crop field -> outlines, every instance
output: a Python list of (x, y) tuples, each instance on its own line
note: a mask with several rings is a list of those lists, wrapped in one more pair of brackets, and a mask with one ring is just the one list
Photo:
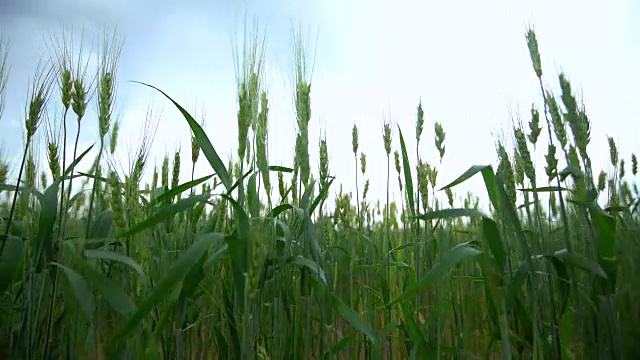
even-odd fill
[[(592, 133), (588, 112), (565, 73), (542, 69), (535, 30), (527, 29), (518, 50), (530, 53), (531, 76), (538, 80), (542, 107), (534, 109), (495, 143), (495, 157), (484, 164), (461, 164), (460, 176), (447, 184), (438, 178), (439, 161), (428, 162), (419, 147), (407, 148), (406, 139), (428, 145), (430, 153), (446, 161), (448, 130), (441, 122), (426, 122), (422, 103), (415, 101), (415, 128), (403, 128), (387, 120), (376, 140), (387, 157), (369, 158), (359, 147), (358, 125), (353, 125), (351, 151), (341, 155), (352, 162), (356, 191), (345, 191), (329, 162), (330, 138), (310, 139), (313, 88), (309, 60), (301, 31), (293, 31), (295, 146), (287, 166), (275, 165), (269, 158), (269, 95), (264, 74), (265, 41), (258, 31), (248, 31), (236, 52), (236, 98), (238, 146), (231, 159), (222, 160), (208, 134), (221, 129), (212, 118), (206, 125), (171, 95), (153, 84), (137, 83), (131, 86), (151, 90), (167, 104), (166, 111), (181, 115), (179, 126), (191, 129), (190, 157), (185, 159), (179, 151), (167, 153), (159, 165), (149, 159), (154, 125), (147, 119), (139, 145), (130, 154), (131, 166), (121, 167), (114, 153), (121, 127), (114, 114), (122, 38), (106, 32), (95, 64), (90, 65), (67, 42), (54, 43), (55, 54), (34, 69), (24, 112), (24, 145), (15, 161), (0, 155), (0, 358), (15, 359), (535, 359), (630, 359), (640, 353), (640, 244), (639, 192), (635, 181), (639, 164), (635, 155), (619, 153), (612, 136)], [(610, 163), (607, 169), (594, 169), (587, 148), (593, 137), (608, 139)], [(7, 41), (0, 41), (0, 94), (12, 86)], [(488, 206), (479, 206), (477, 195), (457, 193), (458, 185), (472, 178), (482, 181)], [(207, 164), (208, 175), (180, 174), (181, 163)], [(87, 125), (100, 139), (88, 148), (79, 147), (78, 138)], [(366, 164), (374, 161), (385, 165), (386, 178), (369, 178)], [(386, 193), (372, 196), (368, 189), (371, 182), (385, 182)], [(319, 153), (319, 167), (311, 166), (310, 152)], [(536, 152), (544, 152), (545, 163), (535, 166)], [(436, 136), (430, 140), (421, 136), (427, 126)], [(559, 93), (548, 90), (546, 83), (558, 84)], [(62, 106), (63, 113), (50, 111), (54, 102)], [(390, 192), (401, 194), (400, 201), (391, 201)], [(89, 106), (98, 110), (87, 117)]]

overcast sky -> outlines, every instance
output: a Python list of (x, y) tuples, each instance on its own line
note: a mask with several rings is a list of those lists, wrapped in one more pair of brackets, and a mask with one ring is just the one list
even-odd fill
[[(632, 0), (515, 2), (511, 1), (417, 1), (344, 0), (302, 1), (284, 0), (241, 2), (237, 1), (95, 0), (76, 1), (0, 0), (0, 29), (11, 44), (9, 59), (11, 71), (0, 135), (3, 152), (17, 167), (24, 132), (22, 122), (29, 78), (40, 58), (50, 53), (46, 38), (67, 28), (78, 38), (83, 25), (86, 41), (97, 39), (102, 27), (116, 25), (125, 41), (120, 63), (117, 108), (123, 125), (118, 153), (126, 164), (129, 148), (136, 148), (150, 99), (160, 119), (150, 158), (159, 165), (166, 150), (171, 153), (181, 145), (184, 181), (190, 168), (189, 128), (177, 111), (166, 101), (129, 79), (157, 85), (179, 102), (206, 113), (206, 131), (224, 161), (235, 151), (237, 139), (235, 78), (231, 42), (241, 40), (235, 32), (243, 27), (243, 10), (258, 17), (267, 37), (266, 61), (270, 108), (270, 163), (292, 166), (295, 125), (291, 96), (292, 54), (291, 25), (300, 21), (311, 32), (311, 47), (317, 49), (312, 87), (312, 117), (309, 136), (312, 165), (317, 175), (318, 141), (321, 130), (327, 132), (331, 171), (348, 190), (354, 183), (351, 128), (355, 121), (360, 130), (360, 149), (367, 154), (367, 177), (371, 179), (370, 195), (384, 200), (386, 167), (381, 128), (385, 117), (402, 128), (413, 165), (415, 161), (415, 122), (417, 101), (422, 100), (426, 121), (420, 154), (434, 164), (437, 158), (433, 137), (433, 121), (440, 121), (446, 132), (446, 154), (439, 168), (438, 186), (447, 184), (473, 164), (496, 164), (494, 133), (512, 132), (510, 114), (519, 114), (526, 124), (533, 102), (541, 109), (539, 89), (529, 56), (524, 35), (529, 24), (535, 27), (540, 46), (545, 84), (556, 90), (558, 71), (564, 71), (584, 100), (592, 123), (590, 153), (597, 168), (608, 165), (607, 135), (615, 137), (622, 156), (628, 159), (632, 152), (640, 153), (637, 139), (640, 133), (640, 3)], [(89, 116), (82, 124), (81, 150), (97, 141), (97, 118)], [(461, 189), (461, 196), (468, 188), (484, 196), (480, 177)], [(196, 175), (212, 173), (204, 157), (199, 158)], [(59, 97), (55, 97), (50, 108), (52, 117), (60, 115)], [(537, 157), (541, 175), (546, 147), (540, 145)], [(399, 149), (398, 133), (394, 125), (393, 149)], [(392, 187), (397, 184), (392, 164)]]

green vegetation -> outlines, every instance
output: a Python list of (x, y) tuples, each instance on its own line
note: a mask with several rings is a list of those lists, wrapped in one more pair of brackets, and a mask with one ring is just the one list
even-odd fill
[[(509, 138), (496, 140), (497, 166), (474, 165), (446, 187), (438, 182), (438, 164), (426, 162), (416, 146), (417, 164), (410, 164), (405, 139), (409, 132), (385, 121), (380, 136), (387, 163), (385, 202), (370, 202), (367, 156), (358, 149), (358, 126), (353, 125), (353, 157), (357, 193), (346, 193), (331, 174), (328, 153), (331, 139), (319, 138), (320, 167), (316, 172), (309, 163), (312, 77), (302, 30), (294, 31), (294, 78), (293, 95), (297, 129), (292, 167), (274, 166), (269, 160), (268, 132), (269, 106), (263, 67), (265, 41), (258, 31), (245, 31), (246, 40), (236, 50), (238, 145), (236, 156), (225, 165), (197, 119), (161, 90), (142, 82), (131, 86), (151, 87), (176, 107), (191, 130), (191, 162), (207, 161), (212, 175), (181, 182), (180, 152), (166, 156), (160, 167), (147, 161), (155, 123), (150, 112), (143, 128), (144, 136), (127, 171), (118, 168), (115, 151), (119, 125), (114, 119), (117, 71), (122, 42), (115, 36), (105, 38), (96, 70), (90, 67), (85, 55), (59, 41), (54, 61), (40, 63), (29, 91), (24, 118), (26, 137), (16, 178), (10, 178), (9, 163), (0, 161), (1, 264), (0, 268), (0, 353), (11, 358), (279, 359), (524, 358), (546, 359), (629, 358), (639, 353), (640, 302), (638, 187), (628, 180), (638, 172), (636, 155), (631, 156), (631, 175), (610, 137), (611, 170), (594, 175), (587, 149), (591, 137), (590, 120), (565, 75), (559, 73), (560, 95), (545, 89), (535, 33), (530, 29), (525, 37), (545, 107), (532, 109), (528, 128), (516, 123)], [(491, 209), (483, 212), (474, 196), (456, 197), (456, 186), (474, 176), (483, 177)], [(77, 148), (81, 125), (96, 121), (100, 142), (88, 148)], [(440, 162), (446, 161), (446, 132), (441, 123), (434, 123), (434, 143)], [(0, 44), (0, 94), (10, 82), (6, 41)], [(546, 146), (544, 176), (537, 175), (532, 150)], [(426, 126), (422, 104), (417, 105), (415, 137), (417, 145)], [(43, 133), (47, 168), (37, 163)], [(51, 114), (48, 104), (61, 100), (64, 112)], [(390, 192), (398, 188), (402, 196), (400, 204), (390, 201)], [(96, 106), (98, 118), (85, 118), (87, 106)], [(67, 121), (77, 121), (77, 133), (67, 133)], [(151, 183), (143, 184), (144, 172), (153, 172)], [(548, 134), (548, 144), (538, 143), (542, 132)], [(74, 154), (68, 163), (63, 154)]]

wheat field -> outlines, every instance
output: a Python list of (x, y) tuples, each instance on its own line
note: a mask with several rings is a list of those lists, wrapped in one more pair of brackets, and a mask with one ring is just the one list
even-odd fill
[[(640, 353), (640, 307), (638, 187), (634, 181), (639, 167), (634, 154), (619, 154), (613, 137), (609, 137), (610, 165), (606, 172), (593, 170), (587, 148), (592, 138), (591, 121), (565, 73), (543, 75), (535, 31), (529, 28), (519, 51), (529, 51), (533, 75), (539, 80), (543, 108), (532, 108), (525, 125), (515, 124), (506, 138), (496, 139), (497, 166), (467, 163), (456, 180), (443, 186), (438, 180), (438, 163), (425, 161), (419, 150), (405, 147), (405, 135), (431, 144), (440, 161), (446, 160), (446, 128), (440, 123), (426, 123), (422, 103), (416, 103), (415, 130), (384, 122), (378, 141), (387, 158), (372, 159), (359, 149), (358, 126), (352, 126), (352, 149), (355, 192), (343, 191), (340, 179), (331, 174), (327, 138), (310, 139), (312, 83), (308, 56), (299, 30), (293, 32), (295, 143), (289, 166), (273, 165), (269, 158), (269, 101), (264, 72), (264, 34), (249, 30), (236, 53), (236, 96), (238, 147), (231, 160), (222, 161), (202, 122), (154, 84), (136, 83), (139, 88), (151, 88), (185, 121), (180, 125), (191, 129), (191, 158), (181, 159), (180, 152), (167, 153), (160, 165), (148, 160), (155, 127), (149, 115), (130, 167), (119, 166), (114, 153), (121, 124), (113, 118), (122, 41), (115, 33), (105, 33), (96, 66), (85, 64), (65, 42), (54, 44), (55, 54), (36, 67), (24, 110), (25, 145), (14, 168), (0, 155), (0, 357), (15, 359), (482, 359), (486, 358), (581, 359), (625, 359)], [(456, 193), (456, 186), (471, 178), (482, 178), (490, 204), (486, 209), (479, 206), (477, 195)], [(11, 85), (6, 42), (0, 41), (0, 93)], [(89, 122), (101, 140), (86, 149), (79, 146), (80, 130)], [(180, 174), (180, 162), (209, 164), (209, 175)], [(367, 161), (386, 162), (386, 179), (369, 179)], [(370, 181), (386, 181), (385, 201), (371, 201)], [(544, 174), (534, 165), (535, 151), (545, 151)], [(319, 152), (319, 167), (314, 170), (309, 159), (311, 150)], [(424, 126), (433, 126), (435, 139), (422, 139)], [(553, 93), (543, 83), (556, 82), (561, 92)], [(63, 105), (63, 114), (50, 111), (53, 102)], [(402, 194), (400, 202), (389, 200), (392, 190)], [(89, 107), (97, 108), (96, 116), (85, 116)], [(78, 125), (75, 133), (66, 127), (73, 122)], [(417, 163), (408, 160), (415, 150)], [(216, 129), (215, 120), (206, 129)]]

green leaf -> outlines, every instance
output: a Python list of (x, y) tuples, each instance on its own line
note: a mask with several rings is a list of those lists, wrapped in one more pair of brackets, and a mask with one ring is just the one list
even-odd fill
[(389, 266), (393, 267), (402, 268), (410, 268), (410, 267), (407, 263), (399, 261), (390, 261), (389, 264)]
[(482, 254), (483, 252), (473, 247), (468, 243), (462, 243), (449, 250), (435, 266), (416, 284), (410, 287), (402, 294), (385, 306), (390, 307), (395, 304), (434, 284), (447, 272), (465, 260)]
[(60, 177), (53, 182), (59, 184), (63, 179), (63, 178), (68, 176), (71, 172), (80, 162), (88, 153), (93, 147), (96, 144), (93, 144), (78, 156), (76, 158), (67, 168)]
[(72, 256), (76, 265), (83, 273), (90, 284), (112, 308), (115, 312), (125, 318), (130, 317), (136, 310), (136, 306), (129, 296), (126, 294), (121, 285), (106, 277), (105, 274), (97, 270), (86, 262), (85, 260), (73, 251), (68, 252)]
[(392, 322), (389, 322), (381, 331), (381, 337), (385, 338), (394, 330), (398, 327), (396, 323)]
[(225, 242), (219, 249), (209, 256), (203, 266), (203, 271), (208, 271), (218, 259), (223, 258), (223, 256), (227, 254), (228, 250), (228, 246)]
[(409, 208), (412, 216), (416, 214), (415, 208), (411, 170), (409, 162), (403, 134), (398, 124), (402, 156), (403, 165), (405, 181), (405, 188), (407, 195), (409, 204)]
[(471, 167), (464, 173), (452, 182), (438, 190), (445, 190), (451, 188), (464, 182), (479, 172), (481, 172), (490, 200), (495, 209), (499, 209), (498, 205), (498, 201), (496, 189), (496, 184), (495, 175), (491, 166), (489, 165), (475, 165)]
[(148, 206), (154, 206), (161, 203), (165, 202), (167, 200), (171, 199), (180, 194), (208, 180), (214, 176), (209, 174), (208, 176), (202, 177), (186, 183), (181, 184), (171, 189), (166, 191), (160, 195), (154, 198), (149, 202)]
[[(204, 276), (203, 270), (203, 266), (207, 258), (207, 251), (205, 251), (197, 262), (189, 270), (185, 277), (181, 287), (176, 306), (177, 312), (176, 321), (178, 322), (178, 326), (182, 327), (184, 324), (184, 320), (186, 313), (187, 303), (190, 298), (192, 298), (197, 289), (198, 284), (200, 283)], [(220, 240), (224, 237), (221, 233), (220, 235)]]
[(231, 186), (231, 179), (225, 166), (215, 150), (206, 134), (202, 128), (185, 109), (181, 106), (165, 93), (161, 90), (151, 85), (136, 81), (135, 82), (152, 88), (160, 92), (176, 106), (182, 114), (192, 130), (196, 142), (199, 146), (218, 177), (221, 181), (227, 190), (229, 190)]
[(514, 232), (518, 240), (522, 252), (529, 264), (529, 268), (533, 268), (533, 262), (529, 245), (523, 231), (521, 222), (513, 205), (510, 201), (500, 177), (496, 177), (495, 187), (499, 196), (501, 206), (496, 208), (501, 210), (503, 219), (503, 223)]
[(233, 185), (227, 190), (225, 194), (228, 196), (230, 196), (235, 189), (250, 175), (253, 173), (253, 169), (249, 169), (249, 170), (233, 183)]
[(1, 183), (0, 184), (0, 191), (22, 191), (26, 188), (22, 187), (16, 187), (16, 185)]
[(300, 256), (291, 256), (293, 257), (281, 258), (277, 258), (273, 260), (280, 260), (284, 264), (291, 264), (296, 265), (300, 267), (305, 267), (312, 271), (322, 282), (322, 284), (326, 286), (327, 282), (325, 273), (321, 266), (314, 261), (310, 259)]
[(614, 217), (606, 213), (594, 205), (590, 205), (589, 210), (596, 232), (598, 248), (598, 261), (607, 276), (604, 288), (604, 295), (610, 295), (615, 293), (616, 287), (617, 268), (616, 247), (616, 222)]
[(567, 359), (575, 359), (575, 356), (571, 350), (571, 346), (568, 345), (571, 344), (573, 337), (573, 323), (574, 325), (573, 316), (573, 312), (569, 311), (564, 313), (561, 317), (559, 323), (559, 331), (560, 341), (562, 345), (562, 350), (563, 354), (562, 358)]
[(583, 174), (580, 168), (572, 164), (569, 164), (569, 165), (558, 173), (559, 176), (561, 181), (563, 181), (570, 175), (574, 176), (579, 178), (583, 176)]
[(320, 192), (316, 197), (311, 205), (309, 209), (309, 214), (313, 214), (313, 213), (316, 208), (321, 202), (327, 198), (329, 189), (334, 179), (333, 177), (331, 180), (324, 184)]
[(405, 332), (408, 333), (413, 341), (413, 348), (414, 358), (418, 358), (417, 357), (418, 352), (421, 356), (420, 358), (431, 359), (435, 359), (435, 352), (433, 348), (430, 344), (418, 325), (408, 311), (403, 311), (404, 315), (403, 322), (405, 326)]
[(515, 299), (513, 306), (515, 315), (522, 327), (523, 336), (525, 340), (528, 344), (534, 344), (533, 327), (533, 322), (529, 313), (527, 309), (519, 299)]
[(315, 184), (316, 180), (312, 180), (307, 186), (305, 191), (300, 200), (300, 206), (307, 214), (311, 203), (311, 193), (313, 192), (313, 188)]
[(289, 204), (282, 204), (278, 206), (274, 208), (273, 208), (267, 216), (269, 218), (274, 218), (276, 217), (283, 212), (287, 210), (293, 209), (293, 206)]
[(89, 287), (83, 277), (79, 275), (76, 271), (61, 264), (53, 261), (51, 264), (61, 269), (65, 275), (73, 291), (73, 293), (81, 308), (82, 309), (90, 323), (93, 317), (93, 295)]
[(556, 257), (551, 256), (550, 259), (555, 269), (558, 276), (558, 280), (560, 292), (560, 305), (559, 316), (561, 317), (564, 313), (567, 307), (568, 303), (568, 299), (570, 290), (569, 281), (570, 281), (565, 263)]
[(388, 257), (393, 253), (397, 251), (399, 251), (409, 247), (412, 247), (418, 244), (417, 242), (410, 242), (412, 243), (408, 243), (397, 246), (393, 248), (387, 252), (386, 257)]
[(15, 185), (0, 183), (0, 192), (4, 191), (8, 191), (12, 192), (14, 191), (25, 192), (33, 194), (40, 201), (42, 200), (43, 194), (38, 191), (33, 187), (28, 187), (30, 188), (19, 186), (21, 187), (16, 187), (16, 185)]
[(259, 173), (253, 173), (249, 179), (247, 186), (247, 204), (250, 216), (253, 218), (259, 216), (259, 208), (260, 204), (259, 201), (257, 188), (256, 177)]
[(205, 202), (201, 202), (196, 205), (193, 209), (190, 215), (190, 220), (192, 224), (197, 225), (201, 218), (201, 217), (204, 213), (205, 208), (207, 203)]
[(342, 350), (354, 339), (355, 339), (355, 334), (351, 334), (351, 335), (344, 337), (330, 348), (329, 350), (324, 353), (323, 358), (327, 360), (330, 359), (337, 354)]
[(99, 214), (93, 224), (90, 232), (89, 233), (89, 239), (103, 239), (109, 237), (111, 230), (113, 226), (113, 212), (110, 210), (105, 210)]
[(345, 304), (340, 301), (334, 294), (327, 290), (326, 293), (330, 300), (332, 307), (352, 326), (367, 337), (371, 343), (375, 358), (380, 359), (381, 355), (378, 347), (379, 341), (377, 334), (374, 328), (367, 323), (358, 313)]
[(322, 251), (315, 235), (314, 227), (313, 226), (313, 222), (308, 212), (302, 210), (298, 208), (293, 208), (297, 211), (298, 216), (302, 221), (301, 228), (304, 241), (309, 247), (310, 253), (315, 261), (320, 263), (322, 260)]
[[(12, 285), (18, 271), (21, 260), (22, 261), (24, 245), (21, 238), (14, 236), (8, 235), (5, 240), (5, 245), (0, 258), (0, 295)], [(1, 237), (7, 235), (0, 235)]]
[(500, 234), (498, 227), (495, 221), (486, 217), (483, 217), (482, 222), (483, 235), (486, 241), (493, 256), (497, 270), (499, 270), (501, 275), (504, 273), (507, 259), (506, 258), (506, 254), (502, 240)]
[(112, 181), (106, 178), (92, 174), (90, 174), (83, 172), (79, 171), (77, 172), (80, 176), (89, 178), (112, 186), (122, 186), (116, 181)]
[(444, 190), (448, 188), (451, 188), (464, 182), (468, 180), (472, 177), (479, 172), (480, 172), (488, 166), (484, 165), (475, 165), (471, 167), (465, 172), (456, 179), (447, 185), (439, 189), (439, 191)]
[(282, 203), (287, 200), (289, 193), (291, 193), (294, 188), (294, 187), (293, 183), (292, 185), (287, 187), (284, 193), (281, 197), (281, 203)]
[(174, 288), (184, 277), (194, 265), (208, 250), (213, 244), (215, 239), (205, 237), (196, 242), (188, 248), (166, 272), (166, 275), (156, 284), (148, 295), (139, 305), (137, 310), (113, 336), (109, 340), (105, 346), (107, 352), (113, 350), (115, 345), (123, 339), (133, 333), (138, 325), (149, 313), (151, 309), (169, 296)]
[(34, 243), (36, 256), (35, 260), (37, 271), (43, 269), (45, 262), (51, 261), (53, 257), (53, 240), (54, 226), (56, 221), (58, 210), (58, 183), (53, 182), (45, 191), (41, 203), (41, 208), (39, 218), (38, 232), (34, 239)]
[(133, 235), (150, 228), (169, 219), (179, 213), (191, 208), (200, 202), (204, 202), (208, 200), (210, 196), (209, 194), (202, 194), (200, 195), (191, 196), (187, 198), (179, 200), (177, 202), (160, 207), (154, 214), (138, 223), (134, 225), (128, 230), (119, 234), (118, 237), (125, 237)]
[[(240, 297), (244, 296), (245, 288), (245, 282), (244, 275), (247, 270), (248, 235), (250, 227), (248, 216), (242, 206), (236, 201), (230, 197), (225, 195), (220, 195), (224, 198), (231, 204), (238, 220), (238, 230), (235, 234), (225, 237), (225, 240), (228, 246), (228, 251), (231, 258), (231, 262), (233, 274), (234, 287), (236, 296)], [(240, 308), (244, 308), (244, 302), (240, 302)]]
[(604, 209), (605, 212), (610, 213), (624, 213), (629, 212), (629, 207), (633, 205), (631, 203), (626, 206), (611, 206)]
[(486, 215), (479, 211), (474, 209), (460, 208), (453, 208), (449, 209), (445, 209), (428, 212), (428, 213), (416, 216), (416, 218), (422, 220), (427, 221), (435, 219), (449, 219), (461, 217), (485, 217)]
[(531, 262), (525, 260), (520, 266), (516, 272), (512, 277), (510, 282), (507, 288), (507, 304), (510, 308), (516, 300), (520, 291), (531, 271)]
[(229, 346), (222, 332), (219, 327), (216, 326), (212, 328), (215, 333), (217, 341), (216, 343), (218, 350), (218, 359), (227, 359), (229, 358), (228, 353), (229, 355)]
[(278, 172), (291, 173), (293, 172), (293, 169), (288, 167), (271, 165), (269, 168), (270, 171)]
[(584, 257), (574, 253), (569, 253), (567, 249), (563, 249), (556, 252), (551, 256), (569, 265), (589, 272), (594, 275), (598, 276), (604, 279), (607, 279), (607, 275), (600, 265)]
[(564, 187), (554, 186), (545, 186), (547, 187), (528, 188), (518, 189), (519, 191), (526, 192), (539, 192), (537, 193), (546, 192), (555, 192), (566, 191), (570, 191), (570, 189)]
[(87, 258), (96, 259), (109, 260), (116, 261), (128, 266), (137, 272), (143, 280), (146, 276), (140, 265), (130, 257), (112, 251), (104, 250), (85, 250), (84, 254)]

